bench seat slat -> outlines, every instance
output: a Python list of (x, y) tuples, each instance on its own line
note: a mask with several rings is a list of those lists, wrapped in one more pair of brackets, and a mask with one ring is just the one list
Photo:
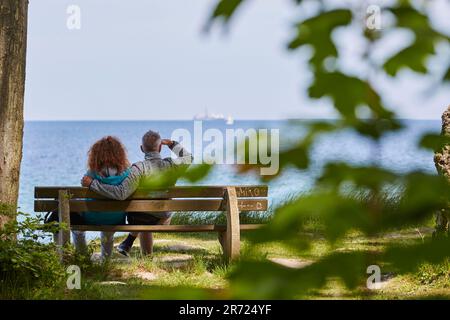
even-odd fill
[[(173, 211), (177, 212), (184, 211), (226, 211), (226, 202), (221, 199), (200, 199), (198, 200), (134, 200), (128, 201), (99, 200), (95, 201), (83, 200), (70, 200), (70, 211), (75, 212), (95, 211), (102, 212), (112, 212), (116, 211), (133, 212), (156, 212)], [(239, 211), (267, 211), (267, 199), (240, 199), (238, 201)], [(36, 200), (34, 204), (34, 212), (48, 212), (58, 209), (58, 201), (54, 200)]]
[[(222, 231), (226, 230), (226, 225), (118, 225), (114, 226), (106, 225), (71, 225), (72, 230), (87, 231), (99, 231), (120, 232), (124, 231), (129, 232), (142, 232), (146, 231), (159, 232), (203, 232)], [(263, 224), (240, 224), (240, 230), (255, 230), (263, 226)]]
[[(138, 189), (128, 200), (139, 199), (154, 199), (177, 198), (223, 198), (226, 187), (224, 186), (177, 186), (166, 189), (156, 190), (148, 190)], [(106, 198), (84, 187), (75, 187), (51, 186), (46, 187), (35, 187), (35, 198), (38, 199), (58, 198), (58, 190), (68, 190), (71, 194), (73, 199), (80, 198), (105, 199)], [(236, 188), (238, 198), (267, 197), (268, 193), (268, 187), (264, 185), (250, 185), (246, 186), (235, 186)]]

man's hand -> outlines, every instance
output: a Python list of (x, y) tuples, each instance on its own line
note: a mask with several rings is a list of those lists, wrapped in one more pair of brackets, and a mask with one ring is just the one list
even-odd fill
[(93, 180), (93, 178), (89, 176), (85, 176), (87, 175), (83, 176), (82, 180), (81, 181), (81, 185), (84, 187), (89, 187), (91, 184)]
[(162, 145), (166, 145), (170, 147), (173, 145), (174, 141), (169, 139), (162, 139), (161, 142)]

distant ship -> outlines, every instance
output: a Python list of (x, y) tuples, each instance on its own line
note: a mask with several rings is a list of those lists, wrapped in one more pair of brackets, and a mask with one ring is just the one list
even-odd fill
[(193, 119), (195, 120), (208, 121), (225, 121), (227, 125), (231, 125), (234, 123), (234, 119), (233, 119), (230, 114), (229, 116), (225, 118), (225, 116), (221, 113), (209, 113), (207, 108), (205, 108), (205, 112), (203, 113), (196, 114)]

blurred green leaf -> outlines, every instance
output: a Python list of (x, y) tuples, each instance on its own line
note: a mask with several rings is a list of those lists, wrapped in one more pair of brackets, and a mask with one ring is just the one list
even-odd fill
[(198, 165), (192, 165), (188, 167), (187, 165), (176, 166), (166, 170), (153, 173), (153, 175), (142, 178), (139, 184), (139, 189), (158, 189), (170, 187), (175, 185), (177, 181), (181, 179), (185, 179), (190, 182), (196, 182), (202, 179), (207, 176), (210, 171), (212, 166), (207, 164), (202, 164)]
[(334, 104), (334, 106), (344, 118), (356, 119), (357, 113), (357, 108), (361, 106), (368, 106), (373, 114), (374, 118), (390, 119), (393, 115), (393, 113), (385, 109), (381, 103), (381, 99), (377, 92), (373, 89), (369, 83), (363, 80), (337, 72), (316, 72), (314, 81), (309, 89), (309, 96), (317, 99), (325, 97), (330, 97)]
[[(271, 222), (250, 236), (251, 240), (256, 243), (276, 241), (299, 246), (298, 250), (304, 250), (312, 240), (305, 236), (307, 220), (314, 219), (320, 221), (324, 236), (334, 245), (350, 231), (359, 231), (368, 236), (394, 228), (402, 228), (412, 224), (423, 223), (437, 211), (447, 208), (450, 195), (449, 184), (442, 176), (419, 172), (400, 174), (388, 169), (369, 166), (352, 166), (342, 163), (334, 163), (326, 166), (322, 175), (310, 193), (293, 199), (277, 208)], [(280, 171), (291, 164), (300, 169), (308, 168), (313, 159), (310, 159), (310, 149), (320, 134), (343, 129), (353, 129), (359, 134), (379, 140), (385, 133), (400, 129), (402, 125), (384, 105), (380, 95), (372, 84), (368, 76), (360, 78), (343, 73), (339, 68), (339, 53), (331, 35), (335, 29), (352, 24), (352, 11), (344, 9), (329, 9), (322, 1), (320, 10), (311, 17), (296, 25), (296, 34), (287, 47), (291, 51), (308, 45), (314, 50), (309, 63), (312, 70), (313, 79), (308, 92), (311, 99), (329, 98), (341, 116), (340, 120), (332, 124), (324, 122), (311, 126), (306, 134), (280, 154)], [(367, 279), (366, 267), (377, 262), (390, 264), (402, 272), (408, 272), (424, 261), (436, 263), (450, 254), (448, 239), (431, 242), (426, 241), (407, 247), (390, 247), (376, 256), (369, 252), (335, 252), (302, 269), (291, 269), (266, 261), (241, 261), (231, 276), (232, 289), (238, 298), (289, 298), (302, 296), (310, 290), (323, 287), (329, 278), (338, 277), (349, 287), (353, 288)], [(421, 3), (420, 10), (406, 0), (397, 0), (384, 5), (395, 17), (394, 30), (405, 29), (414, 35), (413, 42), (395, 54), (387, 58), (382, 66), (367, 60), (370, 71), (376, 73), (383, 71), (394, 77), (404, 68), (428, 74), (427, 59), (435, 53), (435, 46), (439, 41), (448, 42), (450, 37), (433, 29), (426, 9), (428, 2)], [(420, 146), (436, 151), (449, 143), (448, 138), (429, 133), (421, 139)], [(235, 2), (234, 6), (218, 9), (216, 16), (227, 21), (241, 2)], [(371, 33), (361, 30), (369, 44), (383, 36), (382, 32)], [(450, 80), (450, 71), (446, 70), (443, 80)], [(369, 45), (361, 58), (368, 58)], [(352, 44), (344, 43), (347, 47)]]
[(444, 81), (450, 81), (450, 67), (449, 67), (444, 75), (443, 80)]
[(276, 209), (272, 220), (262, 228), (252, 234), (251, 240), (259, 243), (282, 240), (294, 239), (298, 237), (303, 228), (306, 221), (311, 218), (315, 218), (320, 220), (324, 227), (325, 236), (332, 242), (336, 241), (340, 237), (344, 235), (351, 228), (358, 227), (368, 229), (370, 224), (370, 218), (363, 203), (357, 199), (340, 195), (332, 191), (327, 192), (315, 192), (311, 194), (297, 198)]
[(450, 137), (444, 135), (432, 133), (428, 133), (430, 134), (425, 134), (421, 139), (419, 145), (424, 148), (429, 149), (433, 151), (438, 151), (442, 150), (445, 146), (450, 146)]
[(425, 218), (430, 218), (435, 212), (444, 208), (448, 207), (448, 200), (450, 197), (450, 190), (448, 181), (442, 175), (433, 175), (420, 172), (414, 172), (407, 174), (404, 178), (404, 189), (402, 193), (401, 201), (399, 201), (398, 209), (394, 211), (395, 215), (391, 215), (385, 218), (386, 223), (396, 227), (401, 227), (408, 223), (423, 223)]
[(335, 277), (341, 278), (348, 287), (353, 288), (360, 284), (364, 278), (367, 278), (366, 268), (371, 259), (367, 259), (367, 253), (361, 252), (347, 252), (345, 253), (337, 253), (329, 255), (311, 265), (298, 269), (290, 268), (268, 261), (242, 261), (231, 274), (233, 298), (260, 299), (287, 299), (298, 298), (308, 294), (310, 290), (321, 288), (331, 279)]
[(450, 237), (444, 237), (446, 238), (435, 239), (432, 241), (428, 240), (422, 243), (414, 245), (406, 246), (397, 245), (387, 248), (382, 258), (383, 262), (389, 263), (397, 268), (400, 272), (404, 273), (414, 271), (421, 265), (426, 262), (435, 264), (440, 263), (450, 256)]
[(228, 24), (228, 23), (232, 16), (238, 8), (245, 0), (220, 0), (215, 7), (211, 15), (207, 24), (206, 29), (210, 28), (213, 21), (216, 20), (221, 19), (225, 25)]
[[(349, 230), (358, 230), (370, 235), (390, 229), (418, 223), (422, 223), (438, 210), (447, 206), (447, 200), (450, 196), (450, 186), (443, 177), (419, 172), (414, 172), (404, 175), (396, 175), (385, 170), (374, 168), (351, 168), (344, 165), (330, 165), (321, 180), (321, 184), (327, 183), (334, 187), (330, 189), (317, 188), (314, 192), (297, 198), (276, 209), (274, 216), (270, 223), (254, 233), (251, 237), (252, 241), (260, 243), (281, 240), (285, 241), (299, 237), (306, 221), (311, 218), (319, 219), (323, 227), (324, 236), (332, 243), (343, 237)], [(382, 187), (389, 183), (397, 186), (401, 191), (395, 196), (390, 196), (381, 192)], [(347, 182), (353, 183), (353, 188), (344, 191), (339, 187)]]
[(435, 53), (434, 43), (428, 39), (418, 40), (411, 45), (403, 49), (385, 62), (384, 67), (385, 71), (391, 76), (396, 76), (399, 70), (403, 68), (408, 68), (419, 73), (426, 73), (428, 72), (426, 64), (427, 58)]
[[(291, 125), (294, 129), (297, 125), (299, 129), (306, 127), (307, 131), (306, 135), (303, 137), (295, 144), (284, 149), (279, 152), (279, 169), (277, 174), (264, 176), (262, 178), (263, 181), (268, 181), (276, 177), (281, 173), (283, 168), (292, 165), (299, 169), (306, 169), (309, 165), (309, 155), (310, 149), (317, 136), (341, 129), (345, 127), (343, 122), (339, 121), (315, 121), (307, 123), (302, 122), (298, 123), (295, 121), (291, 121)], [(259, 174), (262, 166), (259, 162), (260, 158), (258, 154), (253, 156), (258, 159), (258, 164), (248, 164), (238, 166), (239, 172), (242, 173), (253, 171)], [(245, 144), (245, 158), (250, 160), (251, 152), (247, 144)], [(271, 142), (269, 143), (265, 144), (269, 149), (264, 151), (265, 154), (272, 155)], [(263, 138), (258, 135), (257, 139), (259, 141)], [(262, 145), (258, 143), (259, 149)]]
[(366, 281), (368, 277), (367, 268), (371, 265), (386, 265), (400, 272), (408, 272), (416, 270), (423, 262), (440, 263), (450, 256), (450, 237), (439, 240), (405, 246), (396, 246), (388, 247), (385, 253), (377, 254), (365, 251), (337, 252), (328, 255), (308, 266), (298, 269), (285, 267), (266, 260), (256, 261), (241, 261), (230, 275), (233, 298), (260, 299), (287, 299), (300, 298), (309, 294), (313, 290), (323, 288), (328, 281), (336, 278), (341, 279), (347, 288), (353, 289), (358, 286), (366, 290)]
[(305, 136), (294, 145), (286, 150), (283, 150), (280, 154), (280, 170), (285, 167), (291, 164), (300, 169), (307, 169), (310, 163), (309, 156), (310, 149), (316, 138), (321, 135), (342, 129), (344, 127), (342, 123), (338, 121), (334, 122), (320, 121), (316, 121), (306, 124), (300, 124), (304, 127), (305, 125), (308, 130)]
[(398, 179), (398, 176), (392, 172), (388, 170), (376, 167), (353, 167), (344, 163), (331, 163), (325, 166), (324, 172), (318, 180), (318, 185), (326, 185), (335, 188), (339, 188), (344, 183), (352, 182), (355, 188), (368, 188), (371, 190), (380, 190), (387, 184), (392, 183)]
[(199, 165), (191, 165), (189, 169), (184, 172), (185, 173), (180, 176), (184, 179), (185, 179), (190, 182), (196, 182), (200, 180), (205, 178), (208, 175), (212, 168), (212, 165), (206, 164), (201, 164)]
[(346, 122), (348, 127), (355, 129), (359, 133), (363, 135), (377, 139), (381, 138), (385, 133), (400, 130), (403, 126), (398, 119), (392, 118), (392, 114), (388, 114), (387, 118), (375, 119), (350, 119)]
[(421, 13), (412, 7), (407, 5), (403, 5), (389, 10), (396, 16), (396, 25), (401, 28), (405, 28), (414, 33), (415, 38), (413, 43), (400, 51), (396, 54), (388, 59), (384, 64), (384, 70), (391, 76), (396, 76), (399, 70), (406, 68), (421, 73), (427, 73), (428, 71), (426, 63), (428, 58), (435, 54), (435, 44), (439, 41), (449, 41), (449, 37), (436, 31), (431, 27), (427, 16)]
[(396, 17), (396, 26), (400, 28), (404, 28), (410, 30), (416, 35), (416, 39), (426, 37), (430, 37), (437, 38), (441, 40), (448, 40), (449, 37), (435, 30), (431, 27), (429, 17), (422, 13), (417, 10), (409, 4), (401, 4), (401, 5), (387, 9)]
[(314, 50), (310, 63), (318, 70), (322, 69), (324, 60), (329, 57), (337, 57), (338, 53), (336, 47), (333, 42), (331, 36), (333, 30), (338, 27), (350, 24), (352, 17), (351, 10), (339, 9), (326, 12), (303, 21), (297, 24), (297, 34), (293, 40), (289, 43), (288, 48), (293, 50), (305, 45), (310, 45)]

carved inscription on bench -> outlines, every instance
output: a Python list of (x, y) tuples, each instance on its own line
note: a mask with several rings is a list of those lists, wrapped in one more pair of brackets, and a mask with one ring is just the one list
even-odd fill
[(264, 202), (260, 201), (255, 201), (257, 202), (250, 203), (243, 201), (238, 201), (239, 207), (239, 208), (241, 211), (252, 210), (262, 210), (264, 207)]
[(245, 188), (237, 187), (236, 190), (237, 196), (240, 197), (259, 197), (261, 194), (261, 188), (256, 187), (252, 188)]

